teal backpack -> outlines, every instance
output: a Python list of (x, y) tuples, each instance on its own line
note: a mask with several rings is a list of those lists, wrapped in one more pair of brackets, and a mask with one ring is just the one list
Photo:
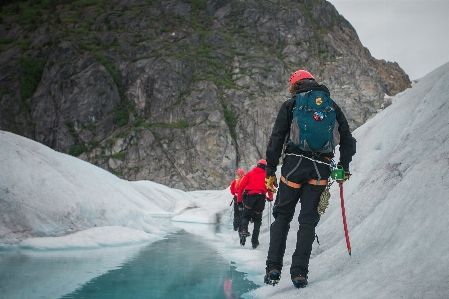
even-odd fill
[(296, 103), (293, 112), (293, 119), (291, 125), (290, 132), (287, 144), (296, 146), (300, 149), (307, 152), (311, 152), (318, 155), (322, 153), (332, 153), (340, 141), (340, 136), (338, 130), (338, 123), (336, 120), (336, 115), (333, 103), (328, 93), (321, 91), (312, 91), (297, 94)]

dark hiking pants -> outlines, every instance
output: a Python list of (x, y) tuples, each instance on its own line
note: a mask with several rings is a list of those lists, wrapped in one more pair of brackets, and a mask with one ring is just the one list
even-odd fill
[(254, 227), (251, 240), (252, 244), (259, 244), (258, 238), (260, 233), (260, 229), (262, 220), (262, 214), (265, 207), (265, 194), (247, 194), (243, 199), (244, 208), (242, 221), (241, 226), (242, 230), (248, 231), (248, 225), (252, 217), (254, 223)]
[[(282, 271), (283, 263), (283, 258), (285, 253), (287, 237), (294, 214), (296, 205), (300, 200), (301, 208), (298, 218), (299, 226), (297, 233), (296, 249), (292, 257), (292, 264), (290, 270), (292, 279), (298, 276), (306, 276), (308, 273), (308, 267), (313, 244), (315, 237), (315, 229), (320, 219), (317, 209), (321, 193), (325, 190), (325, 186), (318, 186), (306, 183), (311, 179), (326, 179), (330, 176), (330, 171), (329, 167), (323, 164), (315, 163), (309, 160), (297, 160), (292, 159), (287, 156), (282, 167), (282, 174), (284, 177), (290, 174), (290, 180), (297, 183), (301, 184), (301, 188), (293, 188), (280, 181), (280, 183), (273, 210), (274, 221), (271, 225), (270, 232), (270, 242), (266, 265), (266, 272), (275, 269)], [(317, 177), (316, 170), (321, 174)], [(298, 165), (296, 168), (292, 174), (292, 169)]]
[(235, 196), (234, 199), (233, 205), (234, 213), (233, 226), (234, 230), (238, 229), (240, 225), (241, 215), (241, 210), (240, 212), (239, 207), (237, 202), (237, 198)]

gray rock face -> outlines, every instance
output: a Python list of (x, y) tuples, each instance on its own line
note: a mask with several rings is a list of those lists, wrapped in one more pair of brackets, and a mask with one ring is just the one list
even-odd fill
[[(398, 64), (374, 59), (360, 42), (354, 28), (325, 0), (279, 1), (243, 1), (235, 0), (183, 1), (179, 0), (146, 2), (125, 0), (101, 7), (61, 4), (35, 20), (35, 26), (25, 26), (19, 15), (6, 16), (0, 26), (0, 33), (10, 39), (0, 45), (0, 128), (34, 139), (64, 153), (69, 153), (129, 180), (150, 180), (183, 190), (220, 189), (229, 185), (237, 168), (247, 169), (265, 155), (265, 150), (278, 109), (288, 97), (288, 81), (291, 73), (299, 69), (309, 70), (319, 82), (329, 86), (332, 98), (344, 109), (352, 130), (361, 125), (380, 108), (388, 104), (384, 95), (392, 96), (410, 86), (410, 80)], [(30, 97), (23, 96), (31, 89)]]

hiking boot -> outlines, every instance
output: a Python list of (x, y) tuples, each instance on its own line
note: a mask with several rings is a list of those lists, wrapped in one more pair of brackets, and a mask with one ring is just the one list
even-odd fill
[(300, 276), (302, 275), (298, 276), (293, 279), (292, 278), (293, 285), (297, 288), (302, 288), (306, 287), (308, 283), (307, 278), (307, 276)]
[(238, 234), (241, 236), (246, 236), (244, 237), (251, 236), (251, 235), (248, 231), (244, 230), (243, 230)]
[(255, 243), (252, 243), (252, 248), (255, 249), (258, 247), (259, 243), (259, 242)]
[(264, 278), (264, 283), (267, 284), (275, 286), (275, 285), (279, 283), (280, 277), (280, 271), (275, 269), (273, 269), (266, 274)]
[(240, 244), (241, 246), (245, 246), (246, 240), (246, 235), (244, 235), (240, 234)]
[(243, 246), (245, 246), (246, 240), (247, 235), (248, 237), (248, 232), (245, 230), (241, 230), (243, 231), (239, 232), (240, 241), (240, 245)]

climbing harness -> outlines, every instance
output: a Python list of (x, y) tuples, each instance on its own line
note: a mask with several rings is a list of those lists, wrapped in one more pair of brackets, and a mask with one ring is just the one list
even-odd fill
[(293, 188), (300, 188), (301, 184), (296, 183), (288, 181), (288, 177), (293, 173), (294, 173), (301, 163), (303, 158), (305, 158), (313, 162), (314, 167), (316, 172), (318, 176), (317, 180), (313, 179), (308, 181), (307, 183), (313, 185), (327, 186), (327, 180), (323, 180), (321, 179), (321, 175), (316, 164), (317, 163), (323, 164), (328, 166), (332, 169), (333, 165), (335, 164), (332, 159), (328, 157), (323, 157), (329, 160), (329, 163), (328, 163), (321, 161), (299, 154), (287, 153), (286, 155), (296, 156), (300, 158), (298, 162), (294, 168), (285, 176), (281, 176), (280, 180), (284, 183)]

